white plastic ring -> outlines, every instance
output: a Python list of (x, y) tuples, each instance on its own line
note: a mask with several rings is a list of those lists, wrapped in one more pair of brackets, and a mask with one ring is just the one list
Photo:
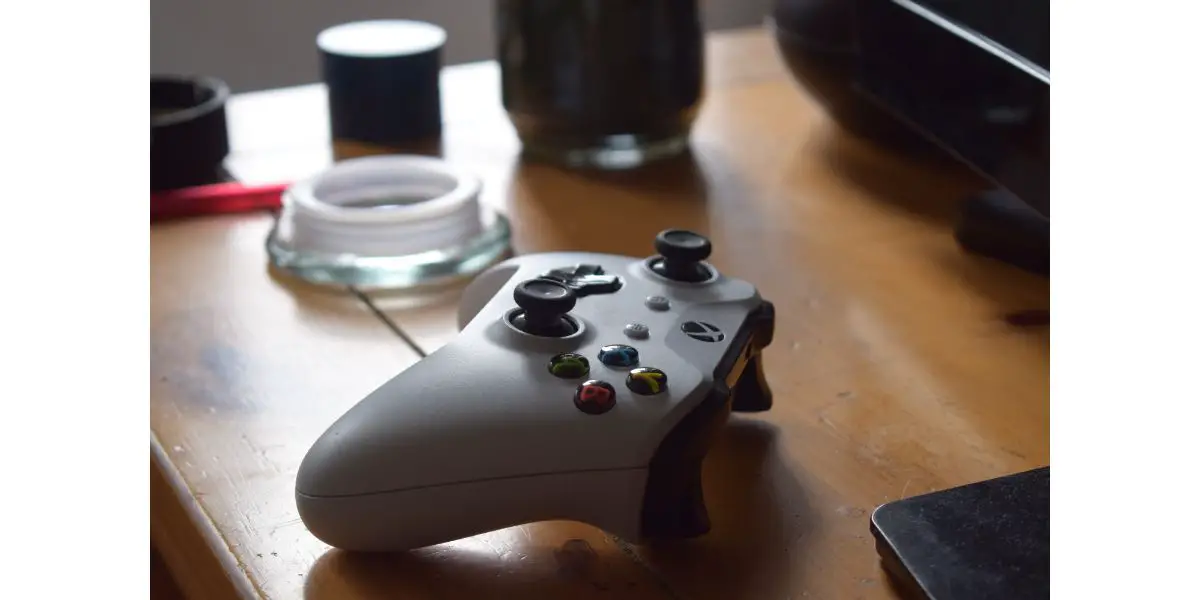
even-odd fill
[(292, 185), (284, 194), (284, 207), (290, 231), (286, 232), (291, 251), (302, 253), (343, 254), (365, 257), (396, 257), (443, 249), (468, 242), (483, 232), (479, 204), (480, 180), (432, 156), (389, 155), (359, 158), (340, 162), (312, 178)]

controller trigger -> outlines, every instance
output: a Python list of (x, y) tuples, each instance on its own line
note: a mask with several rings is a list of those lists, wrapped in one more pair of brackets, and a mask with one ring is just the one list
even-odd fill
[(751, 322), (748, 327), (751, 332), (751, 336), (743, 352), (746, 356), (736, 380), (732, 382), (732, 410), (736, 412), (762, 412), (770, 409), (773, 404), (773, 394), (766, 377), (762, 350), (772, 342), (774, 330), (774, 306), (769, 302), (765, 301), (751, 316)]
[(761, 353), (757, 353), (749, 359), (745, 369), (732, 390), (732, 410), (736, 412), (761, 412), (769, 410), (773, 405), (773, 395), (765, 376), (762, 357)]

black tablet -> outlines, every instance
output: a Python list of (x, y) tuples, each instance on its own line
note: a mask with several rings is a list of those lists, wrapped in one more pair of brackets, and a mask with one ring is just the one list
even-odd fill
[(1050, 598), (1050, 475), (1049, 466), (887, 503), (877, 508), (871, 517), (871, 528), (883, 566), (905, 598), (936, 600), (1018, 600)]

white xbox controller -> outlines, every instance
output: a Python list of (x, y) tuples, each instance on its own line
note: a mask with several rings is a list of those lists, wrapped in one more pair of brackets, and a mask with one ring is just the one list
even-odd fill
[(524, 523), (560, 519), (586, 522), (636, 544), (647, 539), (695, 537), (710, 528), (700, 483), (702, 459), (731, 411), (762, 411), (772, 406), (759, 352), (772, 341), (775, 312), (750, 283), (721, 275), (706, 260), (712, 248), (707, 239), (689, 231), (669, 230), (658, 234), (652, 258), (580, 253), (548, 253), (511, 258), (480, 275), (465, 290), (459, 313), (461, 332), (456, 339), (382, 385), (336, 421), (313, 445), (298, 471), (296, 498), (301, 519), (316, 537), (337, 548), (358, 551), (397, 551), (433, 545)]

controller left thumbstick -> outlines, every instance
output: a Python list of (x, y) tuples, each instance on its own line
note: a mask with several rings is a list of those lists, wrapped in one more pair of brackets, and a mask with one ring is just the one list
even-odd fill
[(522, 282), (515, 287), (513, 292), (514, 300), (522, 310), (513, 319), (512, 324), (524, 332), (534, 335), (553, 337), (563, 337), (574, 333), (576, 326), (565, 316), (575, 307), (577, 299), (575, 293), (563, 284), (547, 279), (533, 279)]

